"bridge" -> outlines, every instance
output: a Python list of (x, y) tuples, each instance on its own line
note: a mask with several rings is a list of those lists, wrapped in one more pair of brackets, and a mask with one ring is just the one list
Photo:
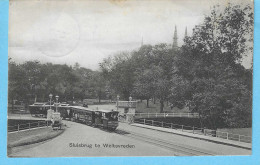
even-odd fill
[[(206, 139), (215, 139), (217, 138), (203, 135), (198, 135), (201, 131), (194, 127), (190, 129), (185, 129), (185, 127), (178, 128), (172, 123), (170, 128), (165, 122), (159, 124), (154, 121), (151, 122), (152, 118), (164, 118), (175, 117), (190, 118), (190, 119), (199, 117), (199, 113), (129, 113), (126, 114), (134, 117), (144, 122), (130, 124), (128, 123), (120, 122), (117, 130), (112, 132), (101, 128), (96, 128), (80, 123), (65, 120), (63, 121), (66, 128), (65, 132), (54, 139), (35, 145), (13, 148), (9, 156), (14, 157), (63, 157), (80, 156), (84, 157), (89, 156), (178, 156), (201, 155), (250, 155), (252, 150), (219, 143), (216, 143), (199, 139), (202, 137)], [(9, 132), (9, 134), (20, 136), (22, 134), (30, 135), (30, 131), (40, 128), (41, 130), (52, 129), (43, 121), (43, 125), (39, 122), (33, 125), (32, 123), (28, 125), (28, 130), (24, 130), (20, 125), (14, 128), (13, 133)], [(108, 109), (116, 109), (115, 105), (112, 105), (90, 105), (89, 108)], [(136, 103), (127, 101), (117, 105), (122, 107), (127, 106), (135, 107)], [(230, 135), (226, 135), (218, 141), (228, 141), (231, 136)], [(242, 143), (243, 138), (240, 136), (239, 141), (235, 141), (232, 143)], [(170, 132), (162, 131), (166, 129)], [(84, 147), (76, 147), (78, 146), (86, 146)], [(115, 148), (118, 146), (122, 148)], [(130, 148), (127, 146), (134, 146)]]

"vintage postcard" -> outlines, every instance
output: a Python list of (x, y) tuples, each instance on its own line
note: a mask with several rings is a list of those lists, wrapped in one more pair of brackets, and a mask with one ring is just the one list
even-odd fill
[(48, 157), (136, 157), (165, 156), (169, 157), (186, 156), (252, 156), (252, 124), (254, 13), (254, 2), (250, 0), (182, 0), (98, 0), (9, 0), (8, 64), (7, 153), (8, 158), (27, 157), (31, 158)]

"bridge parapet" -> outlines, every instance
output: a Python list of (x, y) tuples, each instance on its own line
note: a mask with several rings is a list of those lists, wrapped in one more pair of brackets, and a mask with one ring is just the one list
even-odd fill
[(199, 113), (136, 113), (134, 114), (135, 118), (156, 118), (159, 117), (157, 118), (165, 117), (163, 118), (172, 117), (179, 117), (194, 118), (199, 118)]

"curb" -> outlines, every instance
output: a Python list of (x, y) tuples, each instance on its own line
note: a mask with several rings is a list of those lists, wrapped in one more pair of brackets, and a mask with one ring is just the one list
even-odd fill
[(233, 144), (226, 142), (217, 141), (210, 139), (199, 137), (197, 137), (186, 135), (179, 133), (174, 132), (170, 132), (163, 130), (161, 130), (149, 127), (145, 127), (138, 125), (132, 125), (131, 123), (131, 126), (139, 127), (149, 129), (158, 131), (167, 133), (174, 134), (178, 135), (192, 138), (196, 139), (203, 140), (219, 144), (229, 145), (230, 146), (237, 147), (249, 150), (252, 150), (252, 147), (248, 147), (239, 145)]

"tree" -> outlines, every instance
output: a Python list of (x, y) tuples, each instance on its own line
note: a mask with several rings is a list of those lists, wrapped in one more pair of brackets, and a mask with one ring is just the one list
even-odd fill
[(128, 52), (120, 52), (120, 53), (114, 56), (113, 58), (111, 57), (104, 59), (102, 63), (100, 63), (101, 70), (104, 77), (109, 83), (112, 89), (114, 89), (116, 93), (121, 95), (123, 99), (128, 100), (129, 97), (133, 89), (133, 85), (135, 80), (135, 69), (131, 60), (131, 54)]
[[(244, 80), (246, 76), (250, 81), (252, 76), (240, 63), (243, 56), (251, 50), (250, 37), (252, 32), (253, 22), (253, 17), (251, 9), (249, 6), (242, 7), (238, 5), (234, 6), (230, 4), (222, 11), (215, 7), (212, 11), (210, 15), (205, 17), (203, 24), (195, 28), (192, 36), (185, 39), (185, 43), (181, 50), (181, 53), (176, 56), (176, 73), (185, 80), (185, 84), (188, 86), (183, 93), (187, 93), (184, 99), (195, 104), (194, 110), (200, 113), (202, 119), (210, 125), (210, 128), (214, 129), (225, 126), (238, 126), (242, 127), (246, 126), (250, 126), (251, 120), (251, 108), (252, 100), (250, 95), (252, 90), (251, 87), (252, 81), (249, 83)], [(233, 121), (239, 118), (243, 122)]]

